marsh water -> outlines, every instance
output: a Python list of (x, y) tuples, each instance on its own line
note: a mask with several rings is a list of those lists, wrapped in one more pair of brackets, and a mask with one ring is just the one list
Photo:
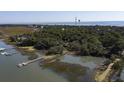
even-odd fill
[(56, 82), (73, 81), (94, 81), (94, 78), (93, 78), (96, 66), (100, 64), (106, 60), (105, 58), (96, 57), (92, 57), (86, 56), (85, 57), (69, 55), (65, 55), (61, 57), (60, 57), (58, 62), (50, 63), (51, 64), (40, 65), (40, 62), (38, 62), (32, 63), (28, 65), (21, 68), (19, 68), (16, 66), (17, 64), (28, 60), (28, 56), (26, 55), (22, 55), (18, 50), (14, 49), (13, 48), (12, 50), (13, 46), (7, 44), (1, 40), (0, 41), (0, 48), (5, 47), (3, 48), (9, 49), (5, 51), (9, 53), (14, 53), (13, 55), (9, 56), (1, 55), (0, 53), (0, 81), (3, 82), (35, 82), (39, 81), (44, 82)]

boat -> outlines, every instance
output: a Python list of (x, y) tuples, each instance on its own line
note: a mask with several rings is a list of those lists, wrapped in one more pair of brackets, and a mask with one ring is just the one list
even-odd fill
[(1, 55), (10, 56), (11, 54), (6, 52), (2, 52)]
[(0, 51), (4, 51), (6, 49), (4, 48), (0, 48)]

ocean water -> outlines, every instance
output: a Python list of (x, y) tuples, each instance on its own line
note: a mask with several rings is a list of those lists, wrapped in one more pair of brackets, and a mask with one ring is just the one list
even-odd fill
[(106, 26), (124, 26), (124, 21), (94, 21), (90, 22), (82, 22), (78, 23), (72, 22), (52, 22), (44, 23), (40, 23), (38, 24), (45, 25), (74, 25), (87, 26), (93, 26), (97, 25)]

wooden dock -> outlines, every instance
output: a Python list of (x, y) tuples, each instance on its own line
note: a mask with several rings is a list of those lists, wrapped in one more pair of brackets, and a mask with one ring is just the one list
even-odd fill
[[(50, 56), (44, 56), (38, 53), (37, 52), (38, 58), (24, 62), (17, 64), (18, 67), (22, 67), (27, 65), (31, 63), (39, 61), (39, 60), (43, 62), (49, 63), (53, 62), (57, 60), (57, 58), (61, 57), (61, 55), (56, 56), (58, 55)], [(68, 53), (64, 53), (64, 55), (66, 54)]]
[(35, 59), (24, 62), (17, 64), (18, 67), (22, 67), (27, 65), (31, 63), (39, 61), (39, 60), (46, 63), (51, 63), (56, 61), (58, 57), (61, 57), (56, 55), (52, 56), (45, 56), (38, 54), (39, 57)]
[(34, 62), (38, 61), (39, 60), (43, 60), (43, 57), (38, 57), (38, 58), (24, 62), (20, 63), (16, 66), (21, 67), (22, 67)]

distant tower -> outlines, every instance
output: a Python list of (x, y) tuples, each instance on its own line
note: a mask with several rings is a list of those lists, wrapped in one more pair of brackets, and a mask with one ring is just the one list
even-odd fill
[(75, 25), (77, 25), (77, 17), (75, 17)]
[(81, 20), (79, 18), (78, 21), (79, 26), (80, 28), (80, 24)]
[(81, 22), (79, 18), (78, 21), (78, 22), (80, 26), (80, 22)]

